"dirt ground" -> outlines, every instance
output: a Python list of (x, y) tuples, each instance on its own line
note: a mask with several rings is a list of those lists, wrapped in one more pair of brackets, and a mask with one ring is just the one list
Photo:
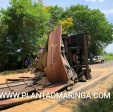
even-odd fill
[[(50, 112), (56, 112), (54, 111), (63, 112), (73, 112), (78, 106), (78, 104), (76, 103), (80, 102), (81, 99), (73, 98), (75, 99), (67, 100), (64, 102), (58, 105), (54, 108), (49, 111)], [(112, 87), (113, 89), (113, 75), (111, 76), (105, 80), (99, 83), (97, 83), (99, 84), (90, 89), (86, 91), (83, 92), (88, 93), (90, 93), (92, 95), (96, 92), (97, 93), (101, 93), (99, 92), (106, 93), (107, 93), (110, 88)], [(90, 101), (92, 100), (85, 101), (85, 102), (84, 106), (85, 105)], [(96, 99), (91, 99), (94, 100)]]
[[(44, 99), (38, 100), (22, 104), (5, 110), (0, 111), (3, 112), (43, 112), (41, 111), (47, 108), (55, 103), (61, 99), (52, 98), (50, 99), (51, 98), (47, 99), (46, 98)], [(67, 100), (64, 102), (59, 104), (50, 110), (47, 111), (50, 112), (56, 112), (54, 111), (63, 112), (72, 112), (75, 107), (76, 109), (78, 105), (77, 104), (78, 100), (79, 101), (81, 100), (78, 98), (73, 98), (75, 99)], [(111, 76), (104, 81), (99, 83), (99, 84), (92, 88), (84, 92), (88, 92), (92, 94), (95, 92), (107, 92), (107, 89), (110, 88), (113, 83), (113, 75)], [(17, 73), (13, 74), (15, 73), (9, 75), (5, 75), (3, 77), (0, 73), (0, 83), (5, 82), (6, 79), (9, 78), (18, 78), (20, 76), (24, 76), (29, 74), (27, 73), (21, 73), (15, 74)], [(111, 68), (109, 69), (104, 69), (104, 72), (102, 69), (98, 69), (98, 71), (100, 75), (101, 76), (107, 74), (109, 72), (113, 71)], [(94, 73), (97, 73), (96, 70), (92, 69), (93, 74)]]
[(0, 83), (2, 83), (6, 82), (6, 79), (9, 79), (18, 78), (22, 76), (31, 76), (32, 78), (33, 74), (29, 74), (31, 73), (29, 72), (25, 69), (26, 70), (18, 71), (10, 71), (6, 73), (8, 74), (4, 74), (4, 72), (0, 72)]

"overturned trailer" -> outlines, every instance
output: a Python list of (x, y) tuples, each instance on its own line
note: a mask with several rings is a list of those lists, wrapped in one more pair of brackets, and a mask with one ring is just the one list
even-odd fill
[[(38, 71), (42, 71), (46, 76), (47, 80), (51, 83), (58, 84), (65, 84), (67, 87), (71, 85), (71, 86), (78, 81), (85, 81), (89, 79), (91, 79), (91, 69), (89, 68), (88, 61), (88, 54), (89, 40), (89, 36), (86, 34), (69, 35), (67, 34), (62, 35), (62, 26), (60, 26), (57, 28), (49, 34), (49, 37), (46, 45), (39, 57), (39, 58), (35, 63), (35, 67)], [(56, 88), (56, 85), (55, 86)]]
[[(89, 68), (88, 61), (88, 53), (89, 41), (89, 37), (88, 35), (83, 33), (84, 34), (70, 35), (66, 34), (62, 35), (62, 26), (60, 26), (50, 33), (46, 44), (45, 46), (40, 53), (40, 55), (36, 58), (39, 58), (35, 60), (34, 67), (36, 69), (33, 74), (29, 74), (27, 75), (29, 76), (24, 76), (14, 79), (6, 79), (6, 83), (4, 83), (0, 84), (0, 95), (2, 92), (2, 94), (6, 92), (17, 93), (20, 95), (26, 92), (28, 92), (35, 91), (39, 93), (42, 92), (46, 92), (44, 93), (51, 92), (49, 93), (57, 92), (64, 88), (68, 88), (66, 89), (69, 90), (73, 88), (74, 83), (76, 83), (79, 81), (85, 81), (91, 79), (91, 69)], [(0, 99), (0, 109), (3, 108), (10, 106), (11, 106), (22, 103), (23, 102), (18, 101), (14, 101), (9, 99), (7, 100), (4, 96), (1, 101)]]

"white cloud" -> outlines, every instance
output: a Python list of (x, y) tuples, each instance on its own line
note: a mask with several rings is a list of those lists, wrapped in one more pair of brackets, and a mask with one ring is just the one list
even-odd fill
[(105, 0), (99, 0), (99, 2), (103, 2)]
[(91, 2), (103, 2), (105, 0), (86, 0), (84, 1)]
[(110, 10), (102, 10), (103, 13), (108, 14), (113, 14), (113, 9), (108, 9)]
[(91, 2), (96, 2), (96, 0), (86, 0), (84, 1)]

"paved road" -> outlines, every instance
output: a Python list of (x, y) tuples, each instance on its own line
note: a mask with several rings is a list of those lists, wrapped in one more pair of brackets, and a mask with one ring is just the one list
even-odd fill
[(103, 63), (99, 63), (91, 65), (89, 66), (92, 68), (113, 68), (113, 61), (106, 61)]
[(105, 61), (107, 62), (95, 64), (91, 65), (90, 66), (92, 73), (91, 71), (92, 79), (88, 80), (85, 82), (77, 82), (79, 83), (75, 84), (74, 89), (77, 88), (78, 88), (96, 79), (111, 72), (113, 72), (113, 61)]

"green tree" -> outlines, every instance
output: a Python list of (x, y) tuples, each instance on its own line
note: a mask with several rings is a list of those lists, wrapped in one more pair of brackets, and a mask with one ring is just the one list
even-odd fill
[[(8, 62), (4, 65), (8, 67), (10, 65), (8, 65), (11, 61), (11, 65), (10, 67), (14, 69), (15, 67), (19, 65), (19, 63), (23, 66), (26, 58), (34, 53), (36, 53), (38, 49), (38, 40), (47, 34), (48, 30), (48, 26), (47, 26), (49, 15), (44, 9), (42, 4), (34, 2), (33, 4), (32, 0), (11, 0), (10, 3), (10, 5), (6, 10), (4, 9), (1, 10), (1, 23), (7, 26), (6, 33), (3, 40), (4, 40), (7, 46), (5, 49), (7, 51), (3, 52), (8, 56)], [(3, 57), (1, 58), (5, 60)], [(0, 37), (3, 38), (3, 37), (4, 36)]]
[(62, 18), (62, 16), (64, 9), (63, 8), (57, 5), (53, 6), (45, 6), (44, 8), (49, 14), (50, 12), (50, 19), (49, 17), (48, 25), (50, 29), (50, 31), (57, 27), (59, 24), (59, 20), (63, 19)]
[(7, 33), (7, 29), (8, 29), (7, 25), (3, 25), (0, 21), (0, 67), (1, 69), (5, 67), (4, 65), (8, 62), (8, 57), (7, 53), (8, 49), (8, 46), (6, 42), (6, 38), (5, 38)]
[(99, 52), (103, 50), (104, 47), (113, 41), (113, 35), (112, 37), (113, 31), (113, 25), (109, 23), (105, 17), (105, 16), (101, 11), (97, 9), (92, 9), (94, 10), (89, 9), (88, 6), (78, 5), (74, 5), (76, 6), (71, 6), (68, 8), (66, 10), (63, 15), (63, 17), (69, 17), (73, 18), (73, 28), (70, 29), (71, 33), (88, 33), (91, 37), (91, 41), (90, 52), (95, 53), (93, 54), (98, 54)]

